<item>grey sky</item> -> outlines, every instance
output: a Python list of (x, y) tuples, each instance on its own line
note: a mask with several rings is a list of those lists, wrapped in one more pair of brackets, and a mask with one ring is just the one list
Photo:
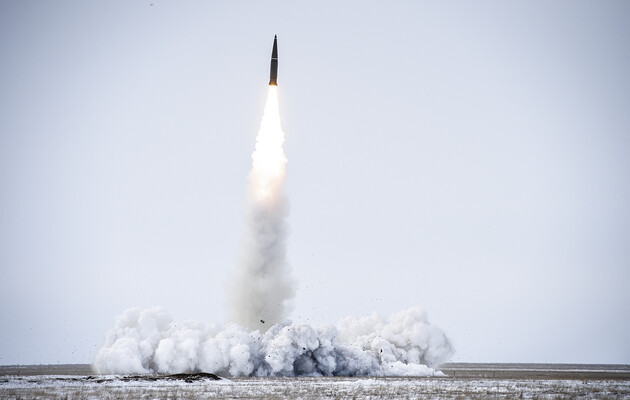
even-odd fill
[(247, 174), (266, 95), (273, 34), (278, 34), (280, 103), (288, 160), (288, 194), (291, 205), (289, 259), (300, 285), (292, 314), (294, 322), (333, 323), (345, 315), (388, 314), (417, 304), (428, 311), (430, 321), (443, 328), (456, 345), (455, 361), (570, 362), (629, 363), (630, 201), (630, 3), (623, 1), (344, 2), (112, 1), (3, 1), (0, 9), (0, 364), (91, 362), (115, 316), (128, 307), (163, 305), (179, 320), (226, 321), (226, 282), (237, 260), (243, 228)]

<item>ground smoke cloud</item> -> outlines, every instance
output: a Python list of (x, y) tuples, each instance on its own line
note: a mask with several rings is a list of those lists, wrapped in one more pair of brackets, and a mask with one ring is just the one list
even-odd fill
[(412, 308), (398, 313), (387, 319), (375, 315), (360, 319), (349, 317), (342, 320), (337, 327), (330, 325), (314, 327), (308, 325), (287, 323), (274, 325), (266, 332), (255, 331), (251, 332), (237, 324), (229, 324), (223, 328), (192, 322), (176, 325), (169, 314), (161, 307), (144, 310), (129, 309), (116, 319), (115, 327), (107, 334), (105, 344), (97, 355), (95, 366), (99, 373), (179, 373), (201, 371), (226, 376), (419, 376), (436, 374), (434, 369), (452, 354), (452, 348), (443, 331), (427, 322), (426, 314), (420, 308)]

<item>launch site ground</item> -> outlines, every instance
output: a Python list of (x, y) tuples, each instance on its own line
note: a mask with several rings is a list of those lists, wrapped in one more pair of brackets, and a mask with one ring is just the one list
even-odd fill
[(443, 399), (480, 399), (484, 398), (503, 399), (519, 398), (550, 399), (570, 398), (579, 399), (620, 399), (630, 397), (630, 365), (532, 364), (498, 364), (450, 363), (442, 366), (443, 377), (313, 377), (287, 378), (229, 378), (218, 380), (203, 375), (188, 379), (184, 375), (166, 378), (155, 375), (144, 376), (98, 375), (87, 365), (0, 366), (0, 399), (29, 399), (52, 398), (77, 399), (151, 399), (155, 398), (212, 399), (238, 398), (265, 399), (297, 398), (304, 399), (343, 399), (350, 398), (373, 399), (397, 399), (420, 398)]

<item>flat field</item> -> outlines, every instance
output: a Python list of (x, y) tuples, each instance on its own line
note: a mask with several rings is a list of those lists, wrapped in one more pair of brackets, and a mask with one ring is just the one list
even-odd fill
[(108, 375), (95, 375), (87, 365), (27, 366), (0, 366), (0, 398), (5, 399), (167, 399), (392, 399), (509, 399), (516, 398), (539, 399), (630, 399), (630, 366), (620, 365), (557, 365), (535, 364), (447, 364), (442, 367), (445, 377), (428, 377), (278, 378), (234, 378), (215, 380), (206, 378), (196, 379), (164, 379), (158, 376), (131, 377)]

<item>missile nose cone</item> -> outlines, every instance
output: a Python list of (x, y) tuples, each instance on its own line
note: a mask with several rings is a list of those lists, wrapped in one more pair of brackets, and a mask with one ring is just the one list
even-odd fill
[(270, 85), (278, 86), (277, 85), (277, 73), (278, 63), (277, 40), (277, 35), (274, 35), (274, 40), (271, 59), (270, 76), (269, 86)]

